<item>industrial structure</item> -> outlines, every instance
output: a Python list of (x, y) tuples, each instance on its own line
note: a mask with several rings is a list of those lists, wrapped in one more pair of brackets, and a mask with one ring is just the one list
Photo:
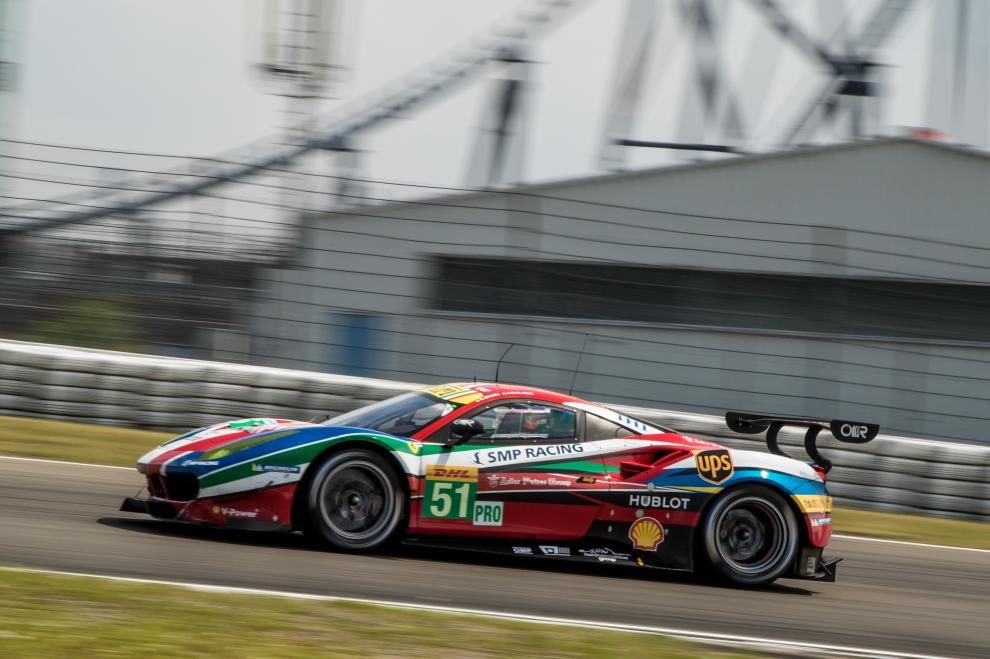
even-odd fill
[(502, 356), (499, 378), (567, 390), (600, 400), (706, 412), (737, 408), (878, 421), (888, 432), (962, 439), (979, 439), (988, 420), (986, 367), (990, 359), (990, 229), (988, 225), (990, 154), (905, 137), (837, 145), (484, 193), (454, 194), (418, 202), (369, 207), (310, 217), (302, 233), (297, 267), (273, 269), (263, 276), (249, 331), (254, 359), (266, 364), (414, 381), (492, 380)]

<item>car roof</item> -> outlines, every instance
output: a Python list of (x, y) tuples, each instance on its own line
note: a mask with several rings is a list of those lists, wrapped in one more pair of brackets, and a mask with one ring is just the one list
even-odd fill
[(473, 390), (482, 393), (487, 400), (506, 398), (532, 398), (553, 403), (578, 402), (588, 403), (583, 399), (553, 391), (524, 385), (501, 383), (452, 383), (448, 386)]

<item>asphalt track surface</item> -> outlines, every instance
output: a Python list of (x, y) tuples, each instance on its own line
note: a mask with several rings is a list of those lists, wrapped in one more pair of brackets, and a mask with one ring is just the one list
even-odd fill
[(143, 478), (130, 470), (0, 459), (0, 565), (216, 584), (511, 612), (875, 648), (883, 651), (966, 657), (990, 657), (990, 553), (842, 539), (834, 539), (829, 553), (845, 557), (835, 584), (784, 579), (765, 589), (746, 590), (706, 585), (686, 575), (604, 565), (567, 564), (549, 559), (508, 558), (404, 548), (382, 555), (345, 555), (322, 551), (300, 536), (223, 531), (157, 521), (116, 511), (123, 497), (137, 493)]

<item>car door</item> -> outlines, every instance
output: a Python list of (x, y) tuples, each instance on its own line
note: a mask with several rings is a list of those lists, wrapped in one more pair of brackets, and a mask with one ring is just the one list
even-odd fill
[[(580, 410), (532, 399), (498, 400), (470, 411), (462, 417), (480, 422), (482, 431), (434, 456), (424, 457), (425, 482), (416, 527), (418, 533), (548, 540), (566, 540), (584, 537), (604, 506), (603, 497), (588, 496), (587, 490), (608, 489), (607, 474), (602, 460), (589, 452), (581, 441), (583, 416)], [(450, 423), (429, 440), (444, 443), (450, 438), (451, 427)]]

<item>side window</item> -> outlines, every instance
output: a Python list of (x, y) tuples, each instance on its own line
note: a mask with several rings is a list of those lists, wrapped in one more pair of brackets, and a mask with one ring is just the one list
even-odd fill
[(522, 402), (512, 402), (485, 409), (472, 417), (480, 422), (485, 429), (483, 434), (476, 436), (477, 439), (505, 440), (542, 440), (573, 441), (576, 437), (576, 424), (577, 416), (576, 411), (558, 408), (538, 403)]
[(620, 425), (607, 420), (590, 413), (586, 413), (585, 418), (585, 441), (593, 441), (619, 438), (623, 437), (634, 436), (634, 432)]

